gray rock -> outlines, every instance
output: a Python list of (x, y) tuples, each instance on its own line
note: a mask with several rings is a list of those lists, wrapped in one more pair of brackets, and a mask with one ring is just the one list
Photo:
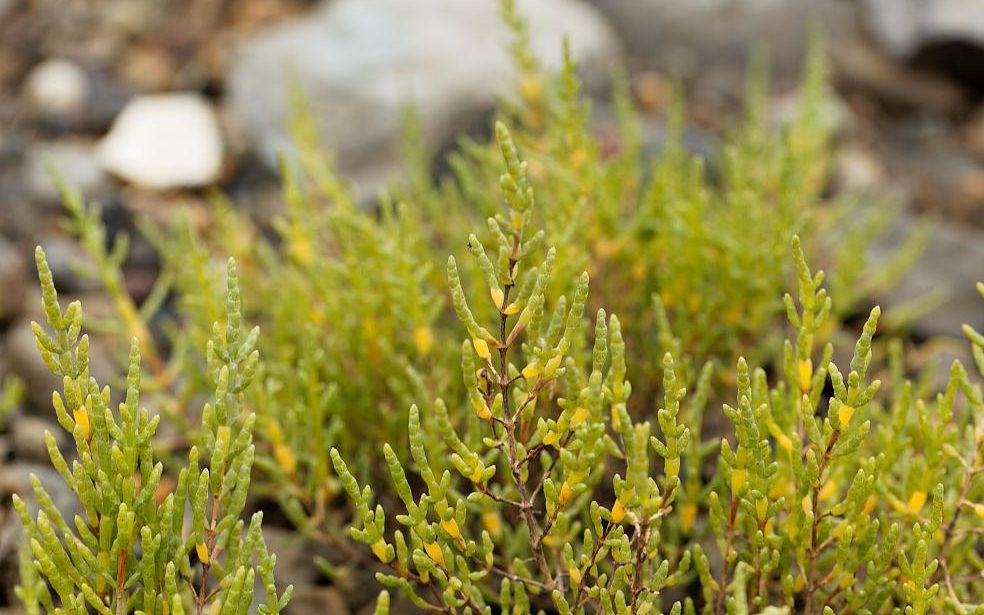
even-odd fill
[(982, 161), (984, 161), (984, 105), (979, 105), (975, 110), (963, 128), (963, 133), (964, 141), (969, 150)]
[(860, 37), (852, 37), (833, 46), (830, 51), (837, 70), (837, 79), (840, 86), (848, 90), (861, 90), (891, 105), (953, 115), (962, 111), (966, 103), (963, 90), (946, 77), (930, 71), (899, 63), (874, 43)]
[(834, 157), (833, 184), (839, 192), (857, 195), (876, 195), (883, 191), (887, 182), (887, 175), (883, 163), (870, 150), (858, 145), (849, 145), (841, 148)]
[(20, 313), (24, 304), (28, 283), (28, 274), (27, 263), (16, 247), (0, 235), (0, 321), (9, 321)]
[[(59, 292), (85, 292), (99, 289), (100, 285), (97, 280), (79, 274), (79, 267), (88, 267), (91, 263), (91, 259), (77, 241), (60, 233), (52, 233), (42, 236), (38, 241), (39, 245), (44, 249), (47, 260), (52, 272), (55, 285)], [(36, 276), (36, 271), (32, 265), (32, 270)]]
[(270, 552), (277, 554), (277, 564), (275, 574), (278, 581), (284, 585), (291, 583), (299, 585), (312, 584), (319, 578), (319, 570), (315, 562), (315, 558), (320, 556), (324, 557), (330, 555), (330, 549), (307, 539), (299, 533), (272, 526), (265, 525), (263, 529), (264, 538)]
[(349, 611), (344, 598), (339, 590), (329, 586), (301, 585), (295, 587), (292, 599), (286, 610), (287, 615), (348, 615)]
[[(0, 465), (0, 499), (5, 505), (10, 502), (11, 496), (16, 494), (24, 500), (32, 514), (36, 515), (38, 508), (33, 492), (30, 479), (32, 475), (37, 476), (57, 509), (70, 526), (75, 515), (82, 513), (75, 494), (58, 473), (48, 465), (15, 462)], [(23, 531), (17, 515), (8, 509), (0, 513), (5, 522), (0, 527), (0, 568), (9, 569), (15, 567)]]
[(46, 464), (50, 462), (45, 439), (45, 431), (50, 432), (54, 437), (57, 445), (61, 448), (68, 440), (66, 432), (56, 423), (48, 419), (27, 415), (22, 415), (12, 418), (10, 426), (11, 430), (12, 450), (18, 461)]
[(984, 49), (984, 0), (864, 0), (865, 20), (874, 37), (886, 50), (897, 58), (908, 59), (924, 46), (952, 42), (961, 42)]
[[(297, 22), (271, 28), (245, 41), (236, 54), (228, 76), (231, 111), (268, 165), (273, 165), (279, 151), (290, 151), (288, 87), (291, 75), (296, 76), (320, 124), (322, 140), (335, 154), (340, 171), (353, 181), (361, 195), (371, 194), (376, 186), (394, 176), (399, 166), (399, 142), (404, 111), (410, 104), (417, 109), (427, 146), (434, 151), (448, 144), (461, 130), (474, 127), (514, 84), (515, 68), (506, 50), (510, 35), (498, 17), (496, 3), (478, 0), (334, 0)], [(577, 0), (521, 0), (518, 9), (528, 18), (532, 49), (551, 68), (559, 65), (562, 35), (569, 34), (573, 52), (589, 85), (607, 82), (607, 69), (619, 58), (619, 43), (607, 23), (589, 6)]]
[(50, 496), (56, 508), (69, 522), (80, 510), (79, 502), (75, 494), (58, 473), (47, 464), (19, 463), (6, 464), (0, 467), (0, 497), (6, 503), (12, 495), (16, 494), (23, 498), (33, 512), (37, 511), (30, 479), (32, 475), (37, 476)]
[(130, 182), (152, 189), (163, 189), (206, 186), (214, 182), (222, 171), (223, 155), (223, 140), (216, 115), (207, 101), (196, 93), (167, 94), (140, 96), (130, 101), (117, 118), (110, 132), (99, 144), (98, 157), (104, 168)]
[(12, 326), (6, 333), (6, 352), (10, 358), (10, 371), (24, 382), (26, 388), (25, 392), (30, 406), (38, 410), (42, 416), (52, 416), (51, 399), (52, 392), (60, 387), (60, 380), (49, 372), (40, 355), (28, 321), (20, 321)]
[[(52, 401), (52, 391), (61, 390), (61, 380), (49, 372), (37, 348), (28, 320), (19, 320), (6, 333), (6, 351), (9, 356), (9, 366), (11, 373), (23, 380), (26, 388), (25, 392), (30, 406), (40, 417), (53, 417)], [(110, 362), (94, 338), (90, 346), (90, 372), (100, 384), (117, 385), (117, 375)]]
[(893, 177), (892, 187), (902, 190), (909, 195), (916, 210), (940, 216), (951, 222), (959, 221), (984, 228), (984, 163), (972, 154), (956, 136), (950, 122), (945, 117), (923, 114), (894, 124), (883, 132), (884, 146), (882, 156)]
[(102, 199), (111, 191), (108, 175), (103, 171), (96, 158), (94, 146), (83, 142), (66, 141), (38, 145), (28, 154), (24, 170), (26, 184), (32, 197), (44, 203), (58, 203), (61, 197), (48, 171), (48, 165), (52, 165), (67, 183), (80, 191), (88, 199)]
[[(962, 338), (961, 325), (965, 323), (984, 331), (984, 302), (976, 290), (976, 283), (984, 278), (984, 239), (980, 231), (940, 220), (934, 230), (933, 236), (922, 257), (902, 279), (896, 288), (879, 300), (889, 309), (907, 304), (916, 305), (935, 299), (937, 305), (928, 312), (917, 317), (912, 324), (912, 333), (924, 338), (942, 336)], [(918, 219), (909, 213), (898, 216), (896, 228), (871, 248), (872, 262), (880, 262), (889, 256), (911, 232)]]
[(732, 106), (742, 95), (745, 74), (751, 52), (760, 44), (768, 50), (772, 80), (782, 88), (798, 80), (806, 47), (806, 33), (811, 22), (821, 22), (830, 37), (844, 37), (854, 33), (855, 10), (851, 3), (827, 0), (594, 0), (594, 4), (608, 16), (623, 38), (630, 53), (643, 65), (688, 80), (688, 92), (696, 92), (703, 100)]

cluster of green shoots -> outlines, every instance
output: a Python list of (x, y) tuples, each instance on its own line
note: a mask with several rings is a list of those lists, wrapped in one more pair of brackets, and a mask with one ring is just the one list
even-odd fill
[[(88, 377), (78, 307), (61, 314), (47, 281), (45, 310), (55, 337), (39, 337), (40, 346), (66, 384), (55, 410), (79, 447), (79, 466), (52, 457), (85, 506), (74, 532), (39, 495), (43, 517), (24, 516), (30, 534), (21, 590), (29, 604), (83, 605), (129, 610), (233, 608), (226, 594), (251, 583), (255, 560), (272, 612), (284, 605), (269, 577), (272, 563), (253, 524), (239, 541), (250, 468), (252, 501), (274, 502), (298, 532), (381, 567), (380, 580), (426, 610), (453, 612), (729, 613), (942, 611), (974, 612), (969, 605), (984, 591), (979, 543), (982, 402), (978, 386), (958, 363), (939, 396), (927, 376), (908, 382), (902, 343), (875, 339), (876, 309), (859, 334), (843, 324), (869, 296), (903, 270), (921, 236), (877, 269), (866, 262), (864, 245), (886, 220), (885, 208), (865, 208), (828, 192), (831, 130), (822, 113), (827, 96), (823, 52), (815, 45), (806, 65), (798, 113), (777, 131), (769, 117), (764, 70), (753, 71), (744, 122), (729, 135), (713, 170), (683, 147), (684, 105), (677, 94), (665, 112), (668, 139), (655, 156), (642, 140), (641, 119), (621, 79), (614, 86), (615, 127), (597, 129), (567, 48), (559, 76), (542, 70), (529, 50), (527, 29), (511, 1), (502, 1), (520, 79), (492, 139), (464, 139), (436, 180), (412, 114), (406, 123), (407, 178), (382, 196), (375, 211), (356, 202), (319, 143), (316, 122), (295, 90), (295, 157), (282, 163), (285, 211), (270, 228), (216, 196), (207, 223), (145, 221), (142, 228), (162, 255), (163, 270), (154, 292), (138, 306), (127, 294), (121, 270), (128, 244), (118, 236), (109, 249), (99, 210), (67, 186), (62, 190), (71, 225), (116, 311), (112, 330), (133, 341), (126, 401), (117, 414)], [(148, 454), (153, 422), (136, 409), (136, 383), (178, 435), (158, 445), (161, 467)], [(852, 357), (842, 361), (831, 346), (859, 336)], [(357, 487), (382, 472), (392, 475), (392, 486)], [(443, 263), (465, 238), (472, 257)], [(984, 366), (982, 336), (969, 330), (979, 368)], [(357, 548), (338, 529), (355, 518)], [(243, 276), (241, 289), (225, 267), (233, 256)], [(187, 500), (195, 515), (192, 528), (178, 522)], [(798, 279), (799, 299), (780, 300), (792, 279)], [(262, 338), (241, 331), (243, 320), (262, 325)], [(67, 560), (79, 572), (52, 582)], [(831, 278), (812, 273), (806, 263), (823, 263)], [(402, 502), (405, 515), (371, 503)]]
[[(833, 310), (820, 273), (810, 272), (797, 237), (791, 249), (799, 283), (799, 299), (784, 298), (796, 341), (785, 341), (776, 375), (737, 360), (737, 404), (722, 406), (734, 434), (721, 439), (702, 438), (700, 426), (708, 404), (711, 368), (705, 368), (692, 395), (681, 386), (672, 355), (663, 356), (662, 398), (647, 411), (656, 421), (635, 421), (626, 408), (633, 387), (626, 380), (626, 347), (618, 318), (597, 311), (592, 347), (581, 349), (589, 275), (577, 276), (569, 300), (548, 301), (546, 292), (560, 269), (556, 249), (542, 250), (543, 232), (528, 232), (534, 198), (528, 172), (503, 124), (496, 131), (506, 171), (499, 181), (509, 210), (487, 221), (496, 240), (490, 254), (474, 234), (467, 243), (488, 292), (476, 294), (497, 313), (484, 324), (474, 314), (453, 256), (446, 272), (455, 311), (469, 338), (460, 346), (465, 395), (409, 410), (409, 463), (388, 444), (382, 446), (392, 485), (406, 512), (373, 507), (373, 487), (361, 487), (336, 449), (331, 458), (355, 509), (354, 539), (366, 544), (384, 568), (376, 577), (384, 586), (400, 590), (425, 611), (458, 613), (531, 612), (638, 614), (655, 613), (872, 613), (983, 612), (980, 537), (984, 484), (974, 478), (984, 469), (984, 397), (957, 361), (943, 393), (923, 395), (892, 366), (893, 392), (879, 398), (880, 381), (870, 376), (879, 308), (870, 311), (846, 368), (837, 368), (831, 343), (818, 350), (815, 339)], [(967, 328), (979, 370), (984, 376), (984, 336)]]
[[(50, 431), (44, 434), (51, 462), (78, 500), (79, 513), (67, 520), (36, 476), (31, 479), (37, 514), (16, 494), (13, 502), (25, 530), (20, 586), (17, 591), (28, 613), (125, 615), (132, 612), (147, 615), (279, 613), (289, 600), (291, 588), (279, 595), (274, 582), (275, 555), (268, 554), (261, 531), (262, 513), (253, 514), (247, 526), (241, 517), (247, 502), (254, 458), (253, 429), (255, 418), (242, 404), (259, 365), (258, 329), (244, 330), (235, 265), (230, 260), (224, 327), (216, 323), (208, 347), (208, 372), (214, 387), (213, 401), (202, 410), (201, 447), (192, 447), (175, 479), (154, 456), (154, 438), (161, 418), (140, 407), (141, 371), (140, 340), (132, 339), (124, 397), (120, 398), (92, 377), (89, 370), (89, 336), (82, 334), (82, 305), (73, 301), (63, 312), (44, 253), (39, 247), (36, 256), (41, 283), (43, 310), (50, 331), (32, 322), (40, 353), (51, 372), (62, 379), (62, 389), (51, 398), (59, 425), (74, 439), (75, 454), (67, 460)], [(265, 591), (265, 602), (255, 611), (254, 586), (258, 577)]]
[[(449, 171), (436, 181), (412, 115), (408, 117), (406, 141), (407, 179), (382, 197), (376, 212), (359, 205), (333, 171), (331, 161), (318, 142), (317, 124), (295, 89), (295, 156), (283, 164), (285, 212), (269, 229), (215, 197), (208, 226), (203, 228), (188, 219), (142, 225), (161, 253), (165, 267), (155, 291), (139, 308), (126, 295), (118, 267), (126, 253), (125, 241), (108, 251), (96, 209), (69, 188), (64, 193), (74, 232), (92, 255), (92, 271), (112, 297), (118, 316), (115, 330), (138, 340), (147, 364), (147, 394), (191, 443), (198, 439), (194, 402), (212, 387), (201, 358), (214, 321), (223, 317), (223, 259), (234, 256), (243, 272), (243, 310), (266, 331), (260, 343), (265, 365), (253, 394), (257, 425), (257, 494), (276, 500), (294, 525), (311, 535), (332, 534), (331, 505), (342, 491), (326, 451), (337, 446), (359, 478), (385, 470), (374, 453), (386, 441), (407, 462), (407, 408), (432, 394), (449, 398), (462, 395), (451, 303), (440, 291), (444, 256), (474, 229), (481, 243), (499, 242), (498, 231), (481, 222), (498, 211), (499, 150), (493, 141), (465, 140), (447, 159)], [(504, 17), (515, 33), (512, 49), (520, 73), (516, 96), (501, 114), (527, 158), (529, 186), (547, 206), (535, 212), (544, 243), (556, 247), (555, 274), (542, 291), (552, 303), (574, 292), (582, 270), (595, 280), (587, 311), (604, 306), (633, 325), (626, 342), (628, 376), (641, 392), (630, 401), (629, 413), (642, 410), (641, 399), (658, 394), (664, 353), (673, 353), (681, 386), (696, 387), (704, 363), (714, 361), (707, 386), (716, 391), (734, 385), (737, 355), (762, 363), (781, 359), (782, 292), (791, 272), (788, 237), (801, 233), (806, 254), (839, 272), (830, 282), (842, 298), (819, 338), (835, 335), (840, 319), (877, 286), (888, 283), (915, 251), (904, 248), (893, 263), (869, 273), (861, 247), (885, 219), (885, 209), (862, 210), (824, 196), (831, 128), (822, 121), (826, 90), (822, 49), (815, 45), (805, 72), (799, 113), (778, 132), (772, 128), (767, 111), (767, 87), (758, 70), (750, 81), (746, 121), (729, 137), (715, 176), (707, 176), (703, 161), (682, 147), (683, 105), (678, 95), (667, 111), (668, 141), (654, 159), (641, 139), (640, 117), (620, 79), (614, 84), (617, 125), (608, 133), (595, 129), (569, 51), (559, 76), (542, 70), (529, 50), (527, 31), (512, 2), (503, 1)], [(465, 291), (472, 294), (483, 274), (477, 261), (458, 264)], [(154, 318), (169, 324), (168, 353), (151, 333)], [(179, 317), (174, 323), (158, 315), (171, 296)], [(477, 305), (476, 318), (496, 317), (495, 306)]]

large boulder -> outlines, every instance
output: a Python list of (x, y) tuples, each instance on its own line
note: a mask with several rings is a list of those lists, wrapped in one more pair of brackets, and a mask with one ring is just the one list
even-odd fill
[[(290, 79), (296, 78), (319, 121), (323, 143), (336, 155), (339, 170), (354, 182), (363, 197), (393, 177), (399, 166), (399, 142), (404, 112), (411, 104), (418, 114), (427, 147), (435, 150), (449, 144), (459, 132), (481, 123), (500, 96), (509, 92), (517, 72), (507, 50), (511, 35), (497, 14), (497, 3), (486, 0), (337, 0), (327, 3), (300, 20), (268, 29), (245, 41), (237, 51), (227, 79), (231, 111), (266, 163), (273, 166), (279, 152), (291, 152), (288, 128)], [(607, 85), (607, 70), (619, 60), (619, 44), (611, 28), (593, 8), (577, 0), (523, 0), (518, 3), (520, 12), (528, 19), (532, 50), (549, 67), (559, 67), (563, 35), (570, 36), (572, 51), (590, 88)]]
[(866, 23), (873, 34), (885, 49), (897, 57), (904, 58), (912, 56), (923, 46), (951, 42), (961, 42), (984, 49), (984, 0), (864, 0)]
[(978, 93), (984, 86), (984, 0), (864, 0), (866, 24), (874, 37), (887, 52), (897, 59), (916, 62), (920, 66), (948, 74)]
[(593, 0), (594, 4), (609, 18), (625, 41), (628, 51), (641, 66), (670, 74), (687, 82), (688, 92), (700, 97), (702, 101), (727, 109), (743, 96), (746, 69), (753, 51), (760, 47), (768, 53), (771, 79), (782, 89), (797, 82), (801, 73), (808, 32), (811, 24), (821, 25), (828, 36), (836, 41), (856, 35), (856, 10), (852, 3), (835, 0)]

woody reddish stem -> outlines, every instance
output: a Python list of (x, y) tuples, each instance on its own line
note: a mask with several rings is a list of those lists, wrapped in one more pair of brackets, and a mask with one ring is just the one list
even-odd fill
[[(503, 400), (503, 420), (507, 442), (507, 455), (512, 475), (520, 494), (520, 512), (527, 526), (534, 557), (547, 587), (553, 589), (555, 582), (542, 545), (544, 533), (537, 520), (534, 512), (533, 501), (522, 474), (523, 461), (519, 456), (515, 433), (516, 419), (512, 413), (509, 393), (512, 381), (508, 378), (508, 352), (511, 340), (507, 338), (507, 324), (508, 316), (500, 306), (499, 349), (499, 380), (498, 384)], [(509, 283), (504, 286), (502, 306), (508, 305), (509, 294), (514, 287), (513, 278), (514, 269), (518, 261), (519, 235), (514, 235), (513, 250), (509, 260)]]
[(835, 429), (831, 434), (818, 467), (817, 484), (813, 485), (811, 491), (811, 507), (814, 517), (811, 529), (810, 550), (810, 557), (811, 567), (808, 578), (806, 604), (804, 614), (809, 615), (816, 612), (816, 593), (821, 583), (816, 577), (816, 560), (822, 545), (818, 546), (819, 528), (822, 517), (818, 512), (819, 495), (823, 481), (823, 475), (831, 459), (832, 451), (841, 434), (841, 429)]

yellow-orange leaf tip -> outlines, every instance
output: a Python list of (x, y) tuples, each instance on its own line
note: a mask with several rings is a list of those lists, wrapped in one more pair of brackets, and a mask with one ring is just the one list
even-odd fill
[(207, 547), (204, 543), (197, 543), (195, 549), (196, 547), (196, 552), (199, 559), (203, 564), (210, 564), (210, 556)]
[(799, 362), (798, 369), (798, 373), (800, 390), (802, 393), (806, 393), (811, 389), (812, 373), (812, 361), (809, 359), (804, 359)]
[(83, 405), (73, 411), (73, 415), (76, 423), (80, 428), (84, 439), (88, 441), (90, 433), (90, 424), (87, 410), (84, 405)]
[(491, 353), (487, 342), (484, 339), (476, 338), (472, 340), (474, 348), (479, 357), (485, 360), (489, 360), (491, 357)]

